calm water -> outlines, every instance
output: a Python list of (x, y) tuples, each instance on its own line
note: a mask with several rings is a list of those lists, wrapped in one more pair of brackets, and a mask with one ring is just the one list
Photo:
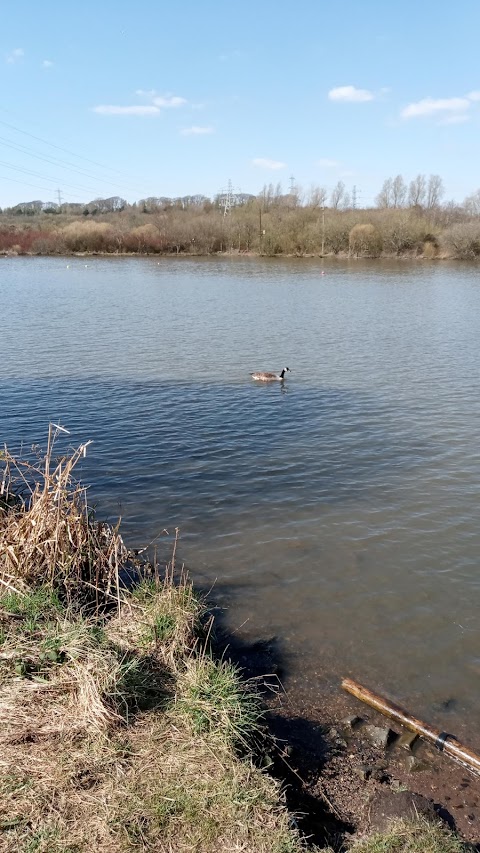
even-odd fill
[[(95, 440), (81, 473), (101, 516), (122, 517), (124, 536), (132, 547), (144, 546), (164, 528), (181, 528), (181, 556), (200, 585), (215, 585), (214, 598), (227, 606), (225, 621), (245, 639), (277, 636), (290, 670), (298, 671), (313, 696), (328, 681), (350, 674), (480, 747), (478, 610), (480, 601), (479, 543), (480, 423), (479, 412), (480, 270), (468, 265), (254, 260), (54, 259), (0, 258), (0, 292), (3, 320), (0, 336), (0, 439), (13, 447), (45, 444), (49, 420), (60, 422), (71, 431), (70, 443)], [(250, 370), (279, 370), (286, 365), (293, 369), (285, 385), (259, 386), (249, 379)]]

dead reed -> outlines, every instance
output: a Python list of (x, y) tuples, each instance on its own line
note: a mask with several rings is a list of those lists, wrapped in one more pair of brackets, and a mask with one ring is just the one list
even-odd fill
[(5, 445), (1, 458), (3, 469), (0, 487), (0, 585), (9, 590), (20, 594), (31, 585), (43, 584), (59, 590), (69, 603), (94, 603), (97, 610), (108, 601), (116, 600), (119, 607), (120, 595), (119, 572), (127, 557), (127, 550), (117, 527), (96, 521), (88, 506), (86, 489), (74, 480), (74, 470), (81, 458), (85, 456), (90, 442), (83, 443), (69, 455), (54, 459), (55, 441), (60, 431), (67, 432), (64, 428), (50, 423), (46, 453), (37, 463), (14, 457)]

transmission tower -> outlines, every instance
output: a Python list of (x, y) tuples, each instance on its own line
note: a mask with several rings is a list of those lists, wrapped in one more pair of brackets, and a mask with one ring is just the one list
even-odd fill
[(231, 209), (234, 205), (234, 189), (231, 180), (229, 180), (226, 191), (222, 191), (223, 193), (220, 200), (221, 205), (223, 208), (223, 214), (224, 218), (231, 213)]
[(294, 176), (292, 174), (290, 177), (290, 195), (294, 195), (296, 191), (295, 180)]
[(355, 211), (357, 204), (357, 190), (356, 185), (354, 185), (352, 191), (352, 207)]
[(59, 188), (57, 191), (58, 203), (60, 207), (62, 203), (62, 198), (61, 191)]

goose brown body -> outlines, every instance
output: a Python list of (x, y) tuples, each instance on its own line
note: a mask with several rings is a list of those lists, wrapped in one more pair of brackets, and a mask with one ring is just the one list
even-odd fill
[(286, 372), (290, 372), (290, 368), (286, 367), (278, 374), (271, 372), (254, 372), (250, 374), (253, 379), (259, 381), (265, 382), (280, 381), (284, 381)]

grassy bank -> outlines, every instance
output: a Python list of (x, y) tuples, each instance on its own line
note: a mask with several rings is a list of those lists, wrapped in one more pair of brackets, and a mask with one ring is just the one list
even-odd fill
[[(55, 429), (51, 427), (46, 456), (34, 462), (23, 462), (3, 452), (0, 497), (0, 852), (79, 853), (86, 851), (245, 851), (249, 853), (296, 853), (307, 848), (285, 806), (280, 783), (258, 766), (257, 745), (266, 738), (258, 696), (234, 665), (211, 656), (210, 639), (214, 627), (207, 608), (173, 558), (161, 576), (156, 570), (128, 591), (120, 583), (125, 566), (136, 571), (118, 529), (98, 522), (87, 506), (85, 490), (74, 481), (75, 466), (87, 449), (86, 445), (54, 462)], [(357, 842), (357, 853), (388, 851), (456, 853), (463, 849), (456, 839), (435, 826), (401, 824), (388, 835)]]

